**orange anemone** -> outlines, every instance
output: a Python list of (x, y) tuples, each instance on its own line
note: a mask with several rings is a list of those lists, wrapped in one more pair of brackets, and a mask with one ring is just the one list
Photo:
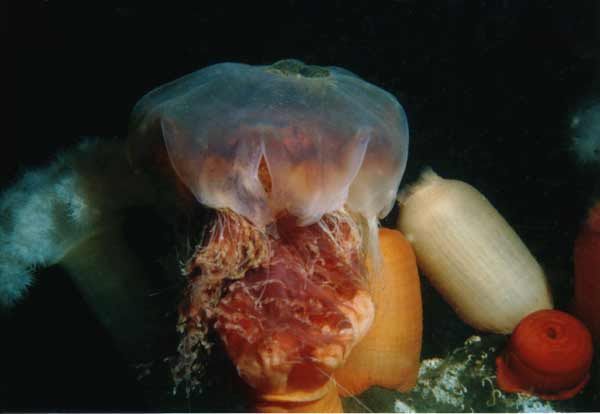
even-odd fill
[(591, 335), (585, 326), (577, 319), (563, 312), (554, 310), (541, 310), (528, 315), (516, 327), (504, 352), (496, 358), (497, 374), (497, 381), (499, 388), (506, 392), (521, 392), (531, 394), (547, 400), (561, 400), (574, 397), (588, 382), (593, 350)]
[(419, 368), (422, 337), (422, 303), (419, 278), (415, 255), (410, 244), (399, 231), (381, 228), (379, 232), (380, 249), (383, 257), (383, 265), (380, 273), (372, 278), (370, 290), (376, 309), (373, 325), (365, 337), (352, 351), (346, 364), (336, 372), (335, 377), (342, 396), (359, 394), (372, 386), (380, 386), (405, 392), (413, 388), (416, 383)]

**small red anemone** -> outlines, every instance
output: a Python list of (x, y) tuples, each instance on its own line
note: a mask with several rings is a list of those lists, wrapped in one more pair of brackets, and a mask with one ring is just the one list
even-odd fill
[(528, 315), (516, 327), (504, 352), (496, 358), (497, 374), (497, 381), (499, 388), (506, 392), (520, 392), (532, 394), (547, 400), (560, 400), (574, 397), (588, 382), (593, 350), (591, 335), (586, 327), (578, 320), (564, 312), (553, 310), (541, 310)]

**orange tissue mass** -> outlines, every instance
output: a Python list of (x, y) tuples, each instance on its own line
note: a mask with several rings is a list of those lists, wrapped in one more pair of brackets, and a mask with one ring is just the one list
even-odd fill
[(586, 385), (590, 377), (589, 372), (592, 360), (593, 350), (591, 335), (586, 327), (577, 319), (563, 312), (554, 310), (541, 310), (528, 315), (516, 327), (504, 352), (496, 358), (497, 374), (497, 384), (504, 392), (519, 392), (531, 394), (547, 400), (560, 400), (572, 398)]
[(246, 272), (243, 278), (230, 284), (225, 295), (216, 308), (217, 319), (215, 327), (240, 375), (255, 390), (258, 401), (294, 403), (318, 400), (331, 392), (330, 378), (334, 370), (342, 366), (354, 345), (364, 336), (373, 321), (374, 307), (367, 288), (364, 267), (361, 263), (360, 244), (354, 227), (347, 216), (326, 215), (320, 223), (308, 226), (298, 226), (293, 217), (283, 217), (277, 221), (277, 237), (269, 238), (270, 259), (262, 265)]

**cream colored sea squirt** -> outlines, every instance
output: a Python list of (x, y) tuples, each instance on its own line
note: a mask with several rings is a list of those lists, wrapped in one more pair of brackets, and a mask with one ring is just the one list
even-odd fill
[(553, 303), (547, 280), (541, 267), (514, 230), (484, 196), (472, 186), (462, 181), (444, 179), (431, 170), (426, 170), (418, 182), (400, 195), (399, 202), (401, 209), (397, 225), (413, 245), (419, 266), (431, 283), (466, 323), (482, 331), (507, 334), (512, 332), (521, 319), (534, 311), (553, 308)]

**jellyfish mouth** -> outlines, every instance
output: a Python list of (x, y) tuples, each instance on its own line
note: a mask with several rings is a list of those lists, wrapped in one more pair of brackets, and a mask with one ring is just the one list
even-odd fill
[(344, 211), (326, 214), (316, 223), (301, 227), (294, 216), (283, 214), (266, 230), (260, 230), (240, 216), (230, 211), (220, 211), (213, 226), (208, 242), (199, 248), (186, 267), (189, 283), (180, 311), (180, 329), (183, 337), (180, 346), (180, 361), (174, 372), (176, 382), (191, 379), (197, 346), (210, 347), (205, 336), (210, 329), (215, 329), (226, 351), (241, 377), (264, 399), (277, 399), (292, 395), (294, 400), (307, 400), (319, 398), (334, 370), (343, 365), (353, 347), (368, 331), (374, 316), (374, 306), (368, 291), (367, 276), (360, 229), (350, 214)]

